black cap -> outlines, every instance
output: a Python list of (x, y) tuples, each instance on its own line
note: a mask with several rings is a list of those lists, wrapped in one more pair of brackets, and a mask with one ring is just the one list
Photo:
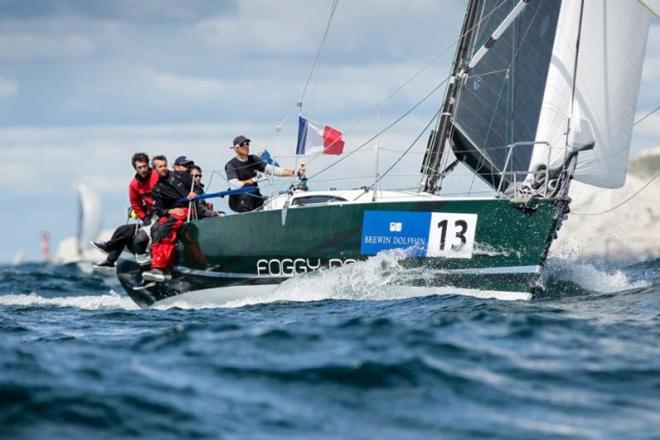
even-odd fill
[(235, 137), (233, 141), (232, 147), (229, 148), (233, 148), (234, 146), (239, 145), (244, 142), (250, 142), (252, 141), (248, 138), (242, 135), (238, 135), (240, 136)]
[(184, 165), (182, 166), (189, 165), (193, 165), (194, 163), (195, 162), (189, 159), (185, 156), (178, 156), (174, 162), (174, 165)]

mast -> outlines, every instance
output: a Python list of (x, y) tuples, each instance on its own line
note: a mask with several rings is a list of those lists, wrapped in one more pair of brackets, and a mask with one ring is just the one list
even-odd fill
[(470, 2), (446, 97), (444, 101), (435, 139), (431, 138), (425, 163), (423, 187), (425, 191), (436, 192), (439, 188), (441, 179), (449, 170), (438, 171), (442, 158), (437, 154), (449, 145), (457, 159), (495, 191), (506, 191), (528, 174), (530, 158), (537, 144), (535, 137), (557, 24), (558, 13), (563, 1), (497, 0), (475, 0)]
[(478, 9), (479, 0), (470, 0), (461, 30), (460, 36), (452, 66), (451, 76), (446, 91), (439, 118), (436, 127), (431, 133), (423, 161), (421, 172), (424, 176), (421, 185), (422, 191), (432, 193), (438, 191), (439, 178), (441, 174), (439, 169), (444, 153), (445, 145), (449, 137), (451, 125), (451, 118), (453, 114), (459, 91), (459, 84), (462, 79), (457, 76), (462, 69), (471, 40)]

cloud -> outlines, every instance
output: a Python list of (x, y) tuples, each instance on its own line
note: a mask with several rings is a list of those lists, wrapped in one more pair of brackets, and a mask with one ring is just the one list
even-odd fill
[(91, 54), (95, 51), (95, 44), (89, 39), (80, 35), (60, 35), (58, 36), (46, 34), (41, 35), (29, 33), (7, 33), (0, 36), (0, 60), (9, 60), (18, 61), (42, 59), (73, 58), (87, 56)]
[(0, 99), (13, 97), (18, 94), (19, 88), (18, 84), (16, 82), (4, 79), (5, 78), (0, 77)]
[[(81, 14), (85, 2), (47, 0), (39, 19), (10, 21), (0, 39), (0, 61), (5, 60), (11, 74), (17, 75), (22, 60), (48, 60), (47, 71), (28, 70), (21, 80), (21, 100), (2, 110), (5, 124), (139, 124), (239, 120), (272, 121), (280, 118), (299, 97), (327, 19), (330, 5), (299, 1), (287, 4), (265, 1), (241, 2), (235, 7), (200, 8), (196, 24), (156, 20), (146, 24), (126, 19), (91, 20), (92, 12)], [(330, 120), (353, 119), (371, 111), (404, 80), (451, 43), (459, 23), (449, 24), (454, 4), (441, 6), (429, 1), (414, 1), (402, 12), (404, 3), (382, 4), (370, 0), (354, 5), (340, 4), (323, 56), (306, 96), (305, 109), (314, 116)], [(435, 70), (436, 77), (421, 78), (402, 91), (388, 108), (380, 109), (381, 116), (398, 104), (410, 105), (444, 75)], [(106, 3), (117, 9), (128, 8), (121, 0)], [(153, 9), (167, 4), (155, 1), (146, 3)], [(452, 53), (448, 51), (443, 61), (448, 62)]]
[(215, 0), (179, 0), (175, 1), (165, 0), (115, 0), (99, 1), (77, 0), (40, 0), (36, 1), (14, 0), (3, 0), (0, 4), (0, 14), (5, 17), (25, 20), (59, 15), (76, 16), (99, 20), (137, 20), (141, 21), (172, 20), (180, 21), (185, 20), (194, 20), (211, 15), (230, 12), (235, 9), (235, 2), (228, 0), (219, 1)]
[(648, 137), (655, 137), (660, 140), (660, 110), (657, 110), (655, 113), (648, 115), (654, 108), (648, 108), (643, 110), (638, 111), (635, 116), (635, 121), (639, 121), (634, 130), (637, 135)]
[[(324, 64), (343, 64), (366, 65), (377, 52), (381, 58), (377, 61), (410, 60), (427, 57), (438, 52), (443, 42), (452, 43), (460, 26), (460, 20), (455, 20), (456, 16), (464, 12), (458, 2), (444, 3), (421, 1), (413, 2), (405, 8), (406, 2), (365, 1), (342, 4), (337, 8), (325, 45), (322, 59)], [(248, 2), (240, 2), (235, 15), (218, 17), (200, 21), (191, 36), (205, 46), (225, 53), (252, 56), (257, 55), (289, 60), (293, 57), (304, 57), (308, 67), (319, 46), (330, 11), (330, 3), (320, 4), (316, 2), (289, 1), (284, 8), (282, 3), (263, 0), (255, 0)]]
[[(140, 125), (44, 128), (32, 127), (17, 127), (0, 129), (0, 148), (3, 152), (3, 164), (11, 173), (0, 174), (0, 192), (10, 191), (18, 186), (26, 196), (63, 194), (78, 181), (95, 182), (100, 185), (97, 189), (115, 197), (125, 197), (126, 185), (133, 174), (129, 159), (135, 151), (146, 151), (149, 155), (164, 154), (171, 158), (184, 154), (192, 158), (208, 170), (219, 170), (222, 175), (224, 163), (232, 157), (232, 153), (227, 147), (235, 135), (242, 133), (254, 139), (253, 152), (257, 154), (268, 138), (274, 126), (268, 124), (245, 123), (241, 124), (198, 124)], [(399, 151), (408, 146), (427, 121), (413, 118), (403, 122), (377, 142), (382, 146)], [(268, 140), (268, 148), (274, 156), (282, 159), (286, 166), (292, 166), (295, 140), (295, 128), (292, 124), (283, 133)], [(372, 166), (365, 167), (363, 160), (348, 160), (342, 167), (327, 174), (332, 177), (361, 176), (372, 172)], [(373, 134), (371, 125), (346, 131), (347, 150), (354, 149)], [(313, 160), (319, 164), (327, 164), (337, 159), (324, 157)], [(419, 164), (416, 160), (414, 165), (406, 172), (417, 173)], [(419, 156), (424, 148), (426, 139), (415, 150)], [(384, 152), (383, 164), (388, 163), (388, 157), (395, 153)], [(374, 150), (364, 149), (367, 159)], [(322, 168), (315, 165), (310, 170)]]
[(223, 96), (227, 89), (223, 82), (219, 80), (185, 76), (158, 72), (153, 73), (155, 87), (167, 93), (172, 93), (186, 98), (184, 99), (217, 99)]

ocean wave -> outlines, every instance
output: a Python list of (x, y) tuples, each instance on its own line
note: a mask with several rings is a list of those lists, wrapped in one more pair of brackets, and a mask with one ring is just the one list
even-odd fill
[(613, 293), (649, 287), (652, 282), (645, 280), (635, 280), (621, 268), (606, 269), (597, 267), (593, 262), (582, 262), (566, 258), (550, 257), (547, 261), (541, 282), (546, 286), (547, 293), (551, 295), (565, 293), (561, 287), (561, 282), (569, 282), (581, 289), (574, 290), (575, 294), (586, 294), (590, 292), (603, 293)]
[(0, 295), (0, 306), (35, 307), (73, 307), (86, 310), (116, 309), (133, 310), (140, 309), (131, 299), (126, 296), (122, 296), (112, 291), (110, 293), (103, 295), (70, 296), (54, 297), (45, 297), (41, 296), (35, 292), (28, 294), (14, 294)]

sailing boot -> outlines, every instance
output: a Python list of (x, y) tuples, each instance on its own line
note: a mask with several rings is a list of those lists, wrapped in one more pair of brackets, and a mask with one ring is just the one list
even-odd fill
[(101, 270), (114, 269), (115, 267), (115, 262), (113, 261), (105, 260), (105, 261), (98, 263), (94, 264), (93, 267), (95, 269), (103, 269)]
[(171, 279), (171, 274), (166, 273), (159, 269), (152, 269), (142, 273), (142, 278), (147, 281), (164, 282)]
[(99, 241), (98, 242), (92, 241), (90, 241), (90, 245), (97, 249), (98, 250), (106, 254), (110, 253), (110, 249), (107, 242), (103, 242)]

